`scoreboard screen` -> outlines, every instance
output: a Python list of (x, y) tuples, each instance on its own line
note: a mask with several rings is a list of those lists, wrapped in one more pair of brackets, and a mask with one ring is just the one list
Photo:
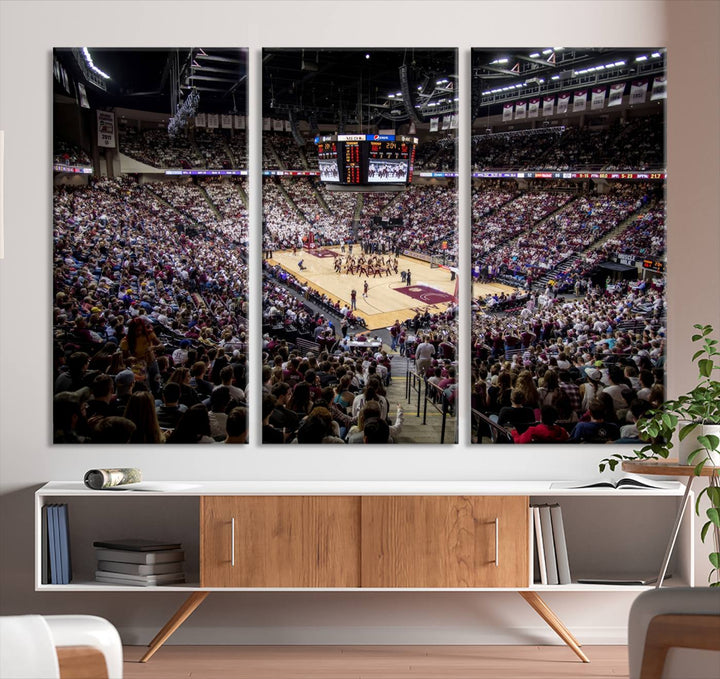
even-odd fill
[(391, 135), (350, 134), (327, 137), (316, 137), (315, 142), (317, 147), (321, 181), (349, 186), (372, 185), (378, 187), (384, 184), (405, 185), (411, 183), (417, 138)]

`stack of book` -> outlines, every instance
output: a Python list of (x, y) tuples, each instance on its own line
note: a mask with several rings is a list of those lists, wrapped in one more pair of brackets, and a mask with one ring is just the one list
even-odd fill
[(122, 539), (111, 541), (97, 541), (93, 543), (98, 562), (94, 580), (110, 584), (122, 584), (140, 586), (152, 586), (185, 582), (183, 567), (184, 561), (184, 551), (181, 544), (139, 539)]
[(42, 582), (48, 584), (70, 584), (72, 577), (68, 516), (68, 506), (64, 504), (52, 504), (42, 506), (42, 531), (43, 535), (42, 550)]
[(555, 585), (571, 584), (571, 578), (568, 552), (561, 508), (558, 504), (543, 504), (531, 507), (534, 527), (535, 546), (534, 551), (535, 566), (534, 571), (534, 580), (540, 584)]

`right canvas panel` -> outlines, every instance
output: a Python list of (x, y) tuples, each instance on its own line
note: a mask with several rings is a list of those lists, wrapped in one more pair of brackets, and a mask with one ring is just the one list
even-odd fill
[(473, 443), (638, 443), (637, 418), (664, 400), (666, 240), (665, 205), (666, 164), (665, 159), (666, 51), (662, 48), (535, 48), (472, 49), (472, 281), (471, 414)]

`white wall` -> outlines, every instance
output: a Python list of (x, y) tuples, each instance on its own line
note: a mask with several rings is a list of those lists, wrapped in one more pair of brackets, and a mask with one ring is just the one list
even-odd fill
[[(718, 2), (583, 2), (203, 2), (22, 2), (0, 1), (0, 129), (5, 130), (5, 261), (0, 262), (0, 478), (2, 493), (2, 612), (88, 612), (107, 616), (120, 627), (127, 642), (146, 642), (181, 601), (181, 595), (166, 593), (120, 595), (34, 593), (32, 578), (32, 492), (47, 479), (80, 480), (86, 469), (101, 466), (140, 466), (149, 479), (432, 479), (575, 478), (594, 474), (597, 460), (609, 451), (592, 447), (557, 450), (471, 448), (466, 427), (459, 446), (352, 450), (272, 451), (253, 445), (247, 450), (136, 448), (59, 448), (50, 446), (51, 198), (51, 50), (53, 46), (245, 46), (250, 48), (251, 117), (260, 119), (260, 51), (262, 47), (343, 46), (458, 46), (461, 82), (469, 83), (471, 46), (669, 46), (669, 386), (672, 393), (689, 387), (694, 375), (687, 358), (691, 323), (720, 321), (720, 233), (718, 124)], [(253, 594), (212, 596), (174, 638), (178, 642), (279, 642), (536, 643), (554, 640), (544, 626), (516, 595), (506, 594)], [(546, 598), (583, 642), (622, 642), (631, 595), (579, 595), (560, 593)], [(257, 181), (251, 192), (253, 234), (259, 236), (260, 187)], [(461, 224), (469, 224), (469, 179), (460, 186)], [(260, 134), (256, 125), (250, 148), (251, 168), (260, 169)], [(467, 87), (460, 132), (468, 135)], [(460, 164), (469, 165), (467, 145), (461, 145)], [(469, 398), (467, 383), (461, 395), (461, 413)], [(469, 244), (469, 233), (463, 229), (460, 243)], [(461, 304), (469, 302), (469, 291), (462, 289)], [(697, 568), (700, 583), (706, 570), (703, 564)], [(251, 288), (258, 290), (259, 276), (255, 274)], [(260, 318), (256, 302), (250, 319)]]

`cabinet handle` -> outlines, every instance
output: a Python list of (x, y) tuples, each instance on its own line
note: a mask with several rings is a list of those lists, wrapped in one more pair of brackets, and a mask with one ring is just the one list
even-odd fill
[(498, 567), (499, 565), (499, 519), (497, 516), (495, 519), (495, 566)]
[(231, 520), (231, 566), (234, 567), (235, 565), (235, 520), (234, 516)]

